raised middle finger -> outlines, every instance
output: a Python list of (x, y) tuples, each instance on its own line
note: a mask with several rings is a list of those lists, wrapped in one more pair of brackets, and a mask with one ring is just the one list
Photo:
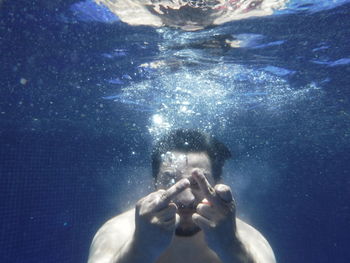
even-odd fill
[(217, 203), (216, 193), (214, 189), (210, 184), (202, 171), (201, 171), (197, 169), (192, 172), (192, 176), (197, 183), (201, 191), (204, 195), (207, 200), (211, 203)]
[(176, 183), (172, 186), (166, 190), (161, 194), (158, 206), (160, 207), (164, 207), (168, 205), (171, 200), (177, 195), (190, 186), (190, 183), (188, 179), (184, 178)]

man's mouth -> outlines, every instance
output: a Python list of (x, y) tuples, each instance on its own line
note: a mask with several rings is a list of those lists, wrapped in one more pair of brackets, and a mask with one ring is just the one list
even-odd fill
[(196, 210), (192, 208), (181, 208), (179, 210), (178, 208), (178, 213), (180, 216), (189, 217), (187, 216), (192, 216), (192, 214), (196, 212)]

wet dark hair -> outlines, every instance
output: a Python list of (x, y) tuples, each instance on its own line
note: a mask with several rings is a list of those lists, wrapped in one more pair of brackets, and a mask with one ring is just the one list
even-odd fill
[(227, 147), (222, 143), (209, 134), (204, 133), (197, 130), (187, 129), (178, 129), (171, 132), (167, 134), (156, 143), (153, 149), (152, 154), (152, 173), (154, 178), (156, 178), (159, 172), (162, 161), (162, 154), (172, 151), (189, 152), (206, 152), (210, 158), (212, 169), (212, 174), (215, 181), (218, 181), (221, 177), (222, 171), (225, 161), (231, 157), (231, 153)]

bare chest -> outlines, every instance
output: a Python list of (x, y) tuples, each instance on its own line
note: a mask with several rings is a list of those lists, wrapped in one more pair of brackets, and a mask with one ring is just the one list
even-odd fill
[(166, 251), (165, 252), (156, 262), (157, 263), (211, 263), (218, 263), (222, 262), (220, 260), (215, 253), (207, 248), (202, 248), (204, 249), (184, 250), (172, 250), (170, 249)]

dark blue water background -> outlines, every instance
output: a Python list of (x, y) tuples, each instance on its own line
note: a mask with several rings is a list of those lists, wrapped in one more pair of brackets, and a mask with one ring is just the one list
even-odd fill
[[(152, 137), (149, 132), (150, 120), (161, 104), (151, 89), (141, 94), (147, 98), (142, 100), (134, 94), (128, 96), (122, 92), (124, 87), (142, 85), (146, 79), (157, 84), (163, 79), (181, 77), (183, 70), (196, 73), (214, 69), (221, 72), (222, 65), (241, 65), (245, 69), (234, 73), (234, 81), (249, 82), (257, 70), (265, 72), (268, 81), (276, 79), (291, 88), (281, 100), (288, 102), (282, 105), (268, 102), (269, 89), (258, 90), (256, 86), (243, 86), (240, 95), (232, 94), (232, 102), (239, 97), (236, 107), (227, 107), (224, 115), (225, 127), (214, 120), (213, 124), (219, 138), (227, 143), (236, 157), (226, 168), (226, 180), (234, 190), (240, 215), (262, 231), (273, 246), (278, 262), (289, 263), (312, 262), (350, 263), (349, 243), (350, 157), (350, 88), (350, 5), (346, 4), (330, 9), (320, 6), (316, 13), (312, 4), (299, 6), (299, 12), (286, 12), (276, 16), (232, 22), (213, 29), (187, 34), (187, 41), (179, 43), (175, 36), (183, 36), (184, 32), (168, 29), (164, 32), (145, 26), (133, 27), (123, 23), (105, 9), (88, 2), (84, 4), (73, 1), (7, 1), (0, 3), (0, 181), (0, 262), (85, 262), (92, 237), (100, 225), (107, 219), (125, 209), (150, 189), (143, 187), (149, 175), (149, 153)], [(138, 66), (154, 60), (170, 59), (175, 66), (161, 70)], [(246, 43), (244, 48), (229, 48), (224, 42), (233, 35)], [(304, 91), (307, 86), (318, 87), (302, 96), (293, 97), (288, 92)], [(226, 77), (220, 73), (213, 79), (228, 86)], [(185, 56), (183, 50), (192, 51), (191, 55)]]

